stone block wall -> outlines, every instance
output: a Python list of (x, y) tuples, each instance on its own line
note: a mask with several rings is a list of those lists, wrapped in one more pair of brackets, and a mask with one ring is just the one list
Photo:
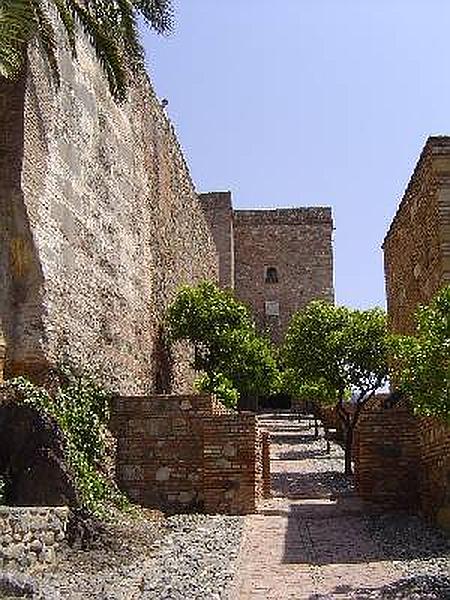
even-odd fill
[(117, 398), (114, 403), (111, 427), (117, 439), (117, 476), (119, 485), (135, 502), (172, 511), (203, 510), (214, 513), (243, 514), (254, 511), (268, 484), (270, 477), (270, 466), (264, 463), (268, 456), (267, 441), (258, 429), (255, 416), (251, 414), (241, 414), (230, 411), (214, 399), (206, 395), (185, 396), (159, 396), (132, 398)]
[(211, 192), (198, 195), (216, 246), (219, 266), (219, 282), (221, 287), (234, 289), (235, 267), (233, 210), (231, 196), (231, 192)]
[(427, 304), (441, 287), (450, 282), (450, 137), (430, 137), (425, 146), (383, 244), (389, 324), (394, 332), (414, 333), (415, 327), (413, 315), (419, 304)]
[[(413, 333), (415, 329), (413, 316), (419, 304), (428, 304), (441, 287), (450, 283), (450, 136), (441, 136), (428, 139), (384, 241), (384, 254), (388, 315), (390, 326), (393, 331), (401, 333)], [(418, 482), (418, 491), (421, 509), (426, 514), (450, 528), (450, 427), (443, 422), (422, 418), (415, 420), (417, 454), (420, 459), (420, 470)]]
[(67, 523), (69, 511), (67, 507), (12, 507), (0, 506), (0, 569), (7, 570), (18, 570), (23, 571), (40, 568), (51, 565), (55, 562), (59, 545), (65, 540)]
[[(236, 295), (251, 308), (258, 324), (261, 329), (270, 331), (272, 337), (275, 342), (280, 342), (291, 316), (313, 299), (323, 299), (334, 302), (332, 237), (333, 225), (331, 208), (316, 207), (310, 208), (263, 210), (234, 210), (235, 252), (235, 285)], [(267, 269), (276, 269), (276, 281), (267, 279)]]
[(57, 46), (62, 86), (55, 90), (38, 47), (30, 47), (28, 73), (14, 85), (0, 81), (0, 330), (7, 342), (6, 374), (36, 373), (61, 360), (94, 371), (104, 384), (122, 394), (190, 390), (193, 379), (186, 347), (181, 346), (171, 355), (163, 342), (162, 323), (166, 309), (180, 285), (217, 278), (216, 250), (176, 134), (145, 73), (138, 74), (129, 91), (128, 100), (119, 106), (112, 100), (103, 74), (88, 43), (81, 39), (78, 43), (78, 62), (73, 61), (62, 38)]

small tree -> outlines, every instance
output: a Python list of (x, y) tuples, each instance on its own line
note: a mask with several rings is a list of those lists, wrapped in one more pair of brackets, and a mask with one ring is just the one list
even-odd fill
[[(335, 403), (345, 434), (345, 473), (352, 474), (351, 455), (354, 431), (362, 408), (386, 381), (388, 373), (388, 356), (389, 340), (387, 332), (385, 314), (381, 309), (357, 310), (332, 305), (322, 301), (315, 301), (292, 317), (286, 336), (283, 349), (284, 363), (293, 375), (300, 389), (312, 389), (316, 399), (320, 397), (323, 404)], [(345, 401), (350, 390), (354, 393), (353, 405)]]
[(417, 327), (416, 336), (398, 336), (394, 337), (392, 366), (393, 380), (398, 388), (410, 398), (416, 413), (445, 419), (450, 421), (450, 286), (441, 289), (429, 306), (420, 307), (416, 314)]
[(200, 389), (214, 393), (230, 406), (235, 406), (239, 396), (248, 397), (275, 392), (279, 382), (279, 373), (271, 345), (267, 340), (257, 334), (254, 322), (245, 306), (238, 302), (230, 292), (219, 288), (211, 282), (202, 282), (198, 286), (182, 288), (169, 308), (167, 317), (169, 337), (172, 341), (190, 341), (194, 347), (193, 367), (203, 374), (198, 381)]

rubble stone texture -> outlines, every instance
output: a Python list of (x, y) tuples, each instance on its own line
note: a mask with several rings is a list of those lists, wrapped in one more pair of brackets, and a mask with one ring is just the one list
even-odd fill
[(69, 510), (65, 507), (8, 507), (0, 506), (0, 569), (25, 571), (54, 563), (58, 547), (65, 539)]
[(112, 99), (102, 72), (88, 44), (80, 41), (76, 63), (65, 50), (60, 49), (61, 89), (55, 91), (38, 48), (30, 49), (28, 75), (17, 83), (0, 82), (0, 332), (7, 342), (6, 375), (38, 373), (59, 360), (102, 373), (102, 380), (120, 393), (168, 392), (167, 364), (171, 364), (172, 388), (177, 391), (189, 389), (192, 381), (186, 348), (169, 358), (161, 337), (161, 324), (166, 308), (180, 285), (218, 277), (215, 248), (175, 132), (143, 72), (130, 89), (128, 101), (119, 106)]
[(233, 210), (230, 192), (216, 192), (199, 195), (213, 235), (218, 254), (221, 285), (235, 289), (237, 297), (251, 308), (260, 329), (269, 331), (274, 342), (280, 342), (283, 334), (292, 315), (312, 300), (319, 299), (334, 301), (332, 236), (333, 224), (331, 209), (327, 207), (308, 207), (292, 209), (258, 210)]

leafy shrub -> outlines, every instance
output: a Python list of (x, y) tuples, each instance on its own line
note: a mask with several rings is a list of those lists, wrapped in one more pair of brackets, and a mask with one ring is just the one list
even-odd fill
[(278, 393), (280, 386), (280, 375), (274, 351), (269, 341), (257, 333), (255, 324), (248, 309), (234, 297), (231, 291), (218, 288), (214, 283), (206, 281), (194, 287), (186, 286), (181, 289), (168, 310), (167, 319), (169, 338), (171, 342), (188, 341), (194, 345), (193, 369), (203, 373), (196, 384), (199, 389), (214, 393), (228, 406), (235, 407), (240, 396), (248, 397)]
[(112, 503), (124, 508), (128, 503), (116, 486), (103, 472), (108, 453), (108, 428), (110, 395), (87, 377), (77, 376), (67, 369), (63, 367), (58, 375), (58, 384), (52, 387), (52, 391), (34, 384), (21, 376), (7, 383), (18, 392), (19, 401), (36, 409), (55, 419), (65, 436), (67, 444), (67, 459), (74, 472), (78, 489), (80, 493), (83, 506), (96, 515), (104, 513), (108, 504)]
[(435, 297), (429, 306), (422, 306), (417, 310), (416, 317), (417, 326), (415, 336), (394, 336), (392, 344), (392, 378), (400, 390), (410, 398), (416, 413), (422, 415), (436, 417), (450, 422), (450, 285), (442, 289)]

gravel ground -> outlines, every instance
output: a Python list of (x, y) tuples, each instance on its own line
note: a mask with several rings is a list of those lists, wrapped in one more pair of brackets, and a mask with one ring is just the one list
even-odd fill
[(430, 525), (415, 515), (392, 513), (368, 515), (367, 525), (371, 535), (381, 549), (386, 558), (392, 561), (392, 565), (398, 570), (402, 577), (396, 583), (379, 590), (379, 596), (367, 596), (368, 598), (377, 597), (388, 600), (394, 599), (399, 600), (450, 600), (450, 538), (444, 535), (442, 531)]
[(57, 567), (35, 575), (40, 591), (35, 597), (39, 600), (129, 600), (141, 597), (139, 593), (143, 572), (149, 569), (152, 562), (151, 551), (155, 544), (165, 533), (166, 527), (164, 515), (157, 511), (141, 511), (140, 518), (118, 513), (115, 522), (106, 524), (89, 549), (83, 549), (78, 547), (62, 549)]
[(243, 527), (243, 517), (192, 515), (179, 515), (168, 518), (169, 533), (160, 541), (156, 559), (150, 572), (147, 572), (143, 586), (142, 600), (217, 600), (227, 598), (232, 584)]
[(243, 517), (195, 515), (177, 515), (166, 518), (158, 511), (143, 511), (143, 518), (138, 519), (121, 515), (117, 523), (106, 525), (89, 550), (78, 548), (62, 548), (59, 554), (60, 558), (57, 568), (34, 574), (33, 579), (38, 591), (31, 597), (37, 600), (193, 600), (226, 600), (235, 574), (235, 560), (238, 554), (243, 526)]

